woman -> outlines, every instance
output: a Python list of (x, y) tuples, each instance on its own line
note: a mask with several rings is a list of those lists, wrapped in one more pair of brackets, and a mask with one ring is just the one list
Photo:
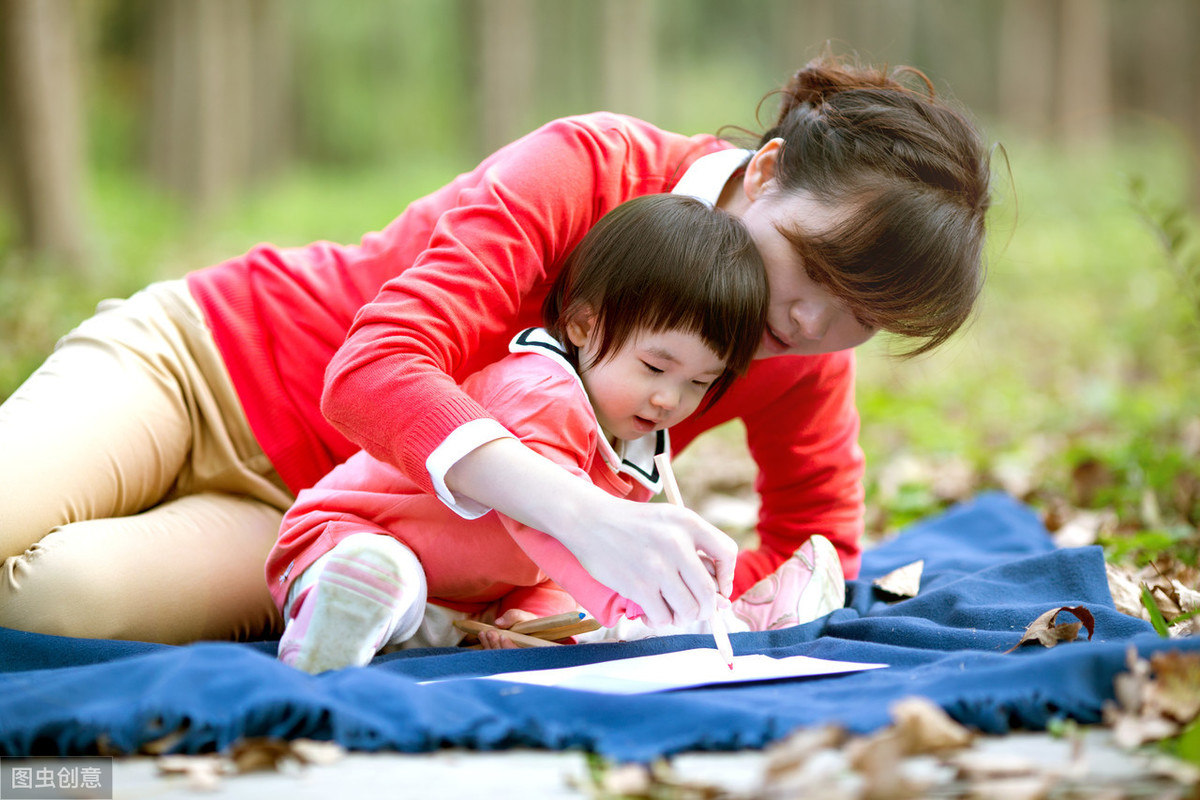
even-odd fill
[[(83, 323), (0, 409), (0, 483), (9, 494), (0, 511), (5, 570), (0, 580), (0, 626), (67, 635), (168, 641), (274, 635), (280, 622), (260, 574), (283, 512), (294, 497), (361, 446), (467, 517), (494, 509), (561, 541), (596, 579), (641, 606), (651, 626), (702, 619), (773, 571), (814, 533), (836, 544), (848, 577), (857, 573), (862, 523), (862, 457), (858, 448), (852, 350), (880, 329), (914, 338), (916, 353), (939, 345), (966, 321), (982, 285), (981, 257), (990, 178), (986, 147), (968, 120), (927, 93), (909, 90), (883, 71), (820, 59), (797, 73), (783, 90), (780, 117), (752, 152), (713, 137), (675, 135), (628, 117), (597, 113), (553, 122), (493, 154), (476, 169), (413, 204), (390, 225), (351, 248), (322, 243), (285, 251), (269, 247), (149, 289)], [(684, 508), (622, 501), (590, 487), (522, 446), (458, 388), (458, 381), (499, 358), (516, 331), (536, 324), (542, 300), (574, 245), (603, 214), (630, 197), (671, 191), (700, 197), (741, 218), (761, 252), (772, 297), (759, 359), (716, 405), (672, 430), (676, 450), (710, 427), (740, 416), (760, 472), (760, 547), (739, 555), (729, 538)]]

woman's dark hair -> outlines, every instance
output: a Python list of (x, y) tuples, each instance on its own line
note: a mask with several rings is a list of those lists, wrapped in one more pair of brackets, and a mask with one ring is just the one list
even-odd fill
[[(847, 213), (831, 230), (807, 231), (800, 222), (779, 231), (793, 244), (814, 281), (827, 288), (868, 324), (893, 333), (925, 340), (904, 354), (917, 356), (942, 344), (968, 320), (982, 287), (985, 217), (990, 201), (990, 155), (974, 125), (961, 113), (935, 97), (932, 85), (921, 71), (905, 67), (887, 70), (844, 63), (827, 53), (794, 74), (778, 93), (782, 98), (778, 121), (761, 138), (760, 146), (778, 137), (783, 140), (775, 175), (783, 191), (801, 191)], [(914, 91), (897, 80), (904, 75), (916, 76), (925, 91)]]
[(725, 391), (735, 376), (745, 373), (760, 343), (764, 329), (768, 291), (762, 260), (746, 228), (734, 217), (693, 198), (660, 193), (626, 201), (603, 216), (570, 254), (542, 306), (544, 326), (567, 346), (569, 359), (579, 368), (579, 354), (566, 335), (567, 323), (581, 314), (592, 313), (599, 338), (595, 364), (614, 354), (631, 336), (643, 331), (682, 330), (698, 334), (710, 349), (726, 362), (726, 369), (708, 391), (705, 408)]

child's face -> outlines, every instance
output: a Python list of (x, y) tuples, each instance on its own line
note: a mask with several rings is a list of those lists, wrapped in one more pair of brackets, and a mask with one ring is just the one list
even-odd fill
[(673, 330), (635, 333), (619, 349), (610, 352), (603, 362), (593, 364), (598, 338), (592, 325), (568, 325), (568, 334), (579, 349), (581, 378), (602, 429), (612, 437), (628, 440), (637, 439), (653, 431), (670, 427), (697, 410), (711, 384), (723, 373), (726, 365), (696, 334)]

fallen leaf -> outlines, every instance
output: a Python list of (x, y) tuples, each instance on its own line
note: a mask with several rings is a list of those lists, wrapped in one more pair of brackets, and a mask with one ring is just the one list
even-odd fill
[(1128, 672), (1118, 674), (1113, 682), (1117, 703), (1104, 706), (1104, 721), (1113, 728), (1114, 739), (1120, 746), (1132, 749), (1147, 743), (1172, 738), (1200, 715), (1200, 654), (1169, 651), (1153, 655), (1151, 661), (1140, 658), (1135, 648), (1130, 646), (1127, 651)]
[[(1088, 634), (1088, 640), (1092, 638), (1094, 631), (1094, 618), (1090, 611), (1084, 606), (1054, 608), (1042, 614), (1028, 626), (1020, 641), (1004, 653), (1010, 653), (1026, 643), (1037, 642), (1049, 648), (1063, 641), (1075, 641), (1081, 627), (1086, 627)], [(1057, 615), (1064, 611), (1069, 612), (1078, 618), (1079, 622), (1056, 624)]]
[(1128, 569), (1109, 563), (1105, 564), (1107, 580), (1114, 603), (1118, 611), (1135, 618), (1144, 619), (1140, 588), (1136, 579), (1132, 577)]
[(919, 591), (924, 562), (922, 559), (895, 570), (875, 580), (872, 584), (885, 592), (898, 597), (915, 597)]
[(610, 794), (620, 796), (647, 797), (652, 788), (653, 783), (651, 771), (645, 764), (627, 763), (615, 766), (606, 772), (599, 788)]
[(205, 755), (171, 755), (158, 757), (155, 762), (159, 774), (186, 776), (189, 788), (202, 791), (215, 791), (220, 787), (222, 775), (226, 773), (226, 763), (220, 756), (213, 754)]
[(846, 739), (847, 734), (843, 729), (835, 725), (827, 725), (817, 728), (806, 728), (800, 729), (769, 749), (766, 770), (766, 778), (768, 782), (778, 781), (785, 774), (799, 770), (815, 752), (840, 747)]
[(1151, 656), (1150, 663), (1153, 679), (1147, 690), (1147, 704), (1181, 725), (1187, 725), (1200, 715), (1200, 653), (1184, 653), (1180, 651), (1159, 652)]
[(336, 742), (305, 739), (292, 740), (290, 744), (293, 753), (301, 763), (309, 765), (324, 766), (334, 763), (342, 759), (345, 754), (345, 748)]
[(238, 741), (230, 748), (228, 755), (238, 773), (244, 773), (260, 771), (279, 771), (287, 762), (299, 760), (292, 749), (290, 743), (284, 740), (269, 738), (251, 738)]
[(1189, 588), (1184, 585), (1177, 579), (1171, 579), (1171, 586), (1174, 591), (1174, 599), (1184, 613), (1188, 612), (1200, 611), (1200, 591)]
[(904, 744), (905, 755), (912, 755), (934, 753), (963, 747), (971, 743), (973, 736), (971, 731), (954, 720), (939, 706), (927, 698), (913, 696), (901, 699), (890, 706), (889, 711)]

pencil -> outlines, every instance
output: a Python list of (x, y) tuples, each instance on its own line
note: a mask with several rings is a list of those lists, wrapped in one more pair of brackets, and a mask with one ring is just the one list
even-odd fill
[(476, 620), (465, 619), (453, 621), (454, 626), (463, 631), (476, 634), (485, 630), (496, 630), (503, 636), (521, 647), (536, 647), (559, 646), (557, 642), (551, 641), (493, 626)]
[[(680, 507), (684, 506), (683, 500), (668, 457), (664, 452), (654, 456), (654, 461), (663, 476), (665, 493), (669, 502)], [(718, 609), (710, 620), (711, 627), (717, 650), (732, 671), (734, 660), (732, 647), (727, 630)]]
[(535, 634), (546, 630), (579, 623), (586, 615), (580, 612), (568, 612), (562, 614), (554, 615), (516, 623), (509, 629), (515, 632), (527, 634)]

